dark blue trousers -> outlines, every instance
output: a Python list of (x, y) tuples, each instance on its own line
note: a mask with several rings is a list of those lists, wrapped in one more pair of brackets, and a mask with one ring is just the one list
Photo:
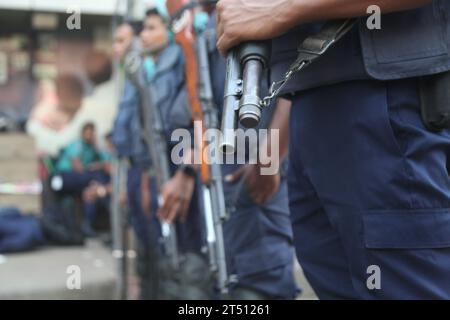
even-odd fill
[[(235, 184), (224, 182), (224, 189), (227, 206), (231, 208), (230, 217), (224, 224), (224, 237), (229, 273), (237, 276), (239, 286), (259, 292), (270, 298), (277, 299), (292, 299), (299, 293), (295, 282), (293, 270), (294, 254), (291, 225), (290, 224), (286, 180), (282, 179), (279, 189), (272, 198), (262, 205), (255, 204), (246, 191), (243, 180)], [(223, 165), (222, 170), (223, 177), (238, 169), (238, 165)]]
[(353, 81), (309, 90), (294, 97), (290, 125), (290, 159), (289, 192), (290, 209), (297, 255), (308, 279), (320, 298), (328, 299), (343, 298), (425, 299), (450, 298), (450, 181), (449, 176), (450, 132), (433, 133), (426, 130), (421, 120), (417, 83), (416, 79), (394, 81)]
[(108, 174), (101, 170), (97, 170), (93, 171), (89, 171), (79, 172), (71, 171), (58, 173), (56, 176), (60, 176), (63, 182), (62, 189), (58, 191), (62, 193), (77, 194), (81, 194), (84, 189), (92, 182), (95, 181), (101, 184), (105, 184), (109, 183), (110, 179)]
[(159, 228), (160, 230), (159, 224), (155, 216), (157, 207), (153, 198), (152, 199), (151, 215), (146, 215), (142, 209), (141, 190), (141, 182), (143, 170), (140, 166), (134, 165), (128, 170), (127, 188), (127, 192), (129, 211), (129, 220), (138, 240), (140, 245), (144, 248), (149, 248), (150, 245), (155, 245), (160, 233)]
[[(130, 222), (137, 235), (137, 237), (143, 245), (150, 243), (150, 233), (154, 236), (161, 237), (161, 226), (159, 221), (156, 216), (158, 208), (158, 192), (155, 179), (150, 178), (151, 216), (146, 216), (142, 209), (141, 196), (141, 176), (143, 171), (141, 167), (137, 165), (130, 168), (128, 175), (127, 189), (130, 212)], [(176, 227), (178, 242), (180, 252), (200, 252), (203, 245), (203, 241), (202, 218), (199, 206), (199, 199), (198, 188), (195, 189), (187, 217), (186, 222), (177, 221)], [(151, 240), (156, 242), (156, 239)]]

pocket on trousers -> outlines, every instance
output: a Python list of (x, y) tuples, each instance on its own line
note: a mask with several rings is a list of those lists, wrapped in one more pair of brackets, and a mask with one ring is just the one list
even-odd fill
[(444, 209), (424, 209), (410, 210), (406, 209), (402, 210), (371, 210), (363, 213), (363, 228), (365, 247), (371, 249), (420, 249), (443, 248), (450, 247), (450, 208)]
[(394, 127), (393, 122), (395, 115), (394, 116), (395, 111), (392, 110), (392, 106), (390, 104), (388, 83), (386, 83), (385, 96), (385, 100), (383, 101), (383, 105), (380, 109), (381, 115), (381, 120), (380, 127), (382, 131), (381, 133), (385, 142), (390, 150), (394, 153), (402, 157), (405, 151), (399, 138), (400, 138), (398, 130)]

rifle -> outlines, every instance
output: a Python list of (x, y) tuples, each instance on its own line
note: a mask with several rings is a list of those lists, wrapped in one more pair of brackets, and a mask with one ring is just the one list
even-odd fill
[[(127, 160), (114, 156), (112, 163), (112, 172), (111, 176), (112, 190), (110, 205), (111, 236), (112, 238), (112, 253), (113, 257), (117, 262), (117, 268), (116, 297), (121, 300), (126, 300), (128, 296), (128, 266), (127, 255), (129, 247), (127, 209), (122, 207), (120, 201), (121, 194), (125, 192), (126, 188), (127, 172), (128, 165)], [(135, 3), (135, 0), (126, 0), (127, 9), (125, 13), (122, 17), (119, 16), (119, 9), (120, 1), (117, 1), (112, 20), (111, 29), (113, 36), (119, 24), (121, 18), (130, 22)], [(124, 80), (124, 75), (120, 70), (120, 61), (114, 58), (113, 62), (114, 74), (118, 75), (115, 80), (117, 92), (122, 92), (124, 88), (123, 84)]]
[[(155, 97), (154, 88), (146, 83), (143, 66), (143, 53), (136, 41), (132, 47), (133, 47), (127, 55), (125, 64), (126, 72), (129, 78), (138, 90), (140, 98), (140, 109), (143, 128), (143, 138), (150, 152), (154, 174), (156, 175), (157, 183), (159, 190), (169, 181), (171, 176), (169, 166), (168, 151), (165, 133), (159, 108), (154, 103), (153, 97)], [(174, 225), (166, 222), (161, 222), (162, 233), (165, 252), (170, 258), (173, 269), (178, 271), (179, 267), (179, 257), (176, 233)], [(161, 207), (163, 199), (159, 195), (158, 201)]]
[(111, 199), (111, 208), (110, 213), (113, 248), (113, 256), (117, 261), (117, 271), (118, 275), (116, 289), (117, 287), (117, 299), (126, 300), (128, 288), (127, 283), (127, 254), (128, 248), (127, 225), (126, 210), (121, 207), (120, 200), (120, 196), (124, 189), (124, 184), (126, 177), (126, 164), (124, 160), (116, 158), (114, 158), (112, 162), (112, 183), (113, 189)]
[(252, 128), (257, 126), (261, 118), (261, 82), (264, 70), (267, 68), (270, 54), (270, 42), (264, 42), (256, 41), (254, 42), (248, 42), (230, 50), (227, 56), (227, 70), (225, 83), (224, 104), (224, 109), (222, 121), (222, 130), (224, 138), (221, 144), (221, 148), (224, 153), (231, 154), (235, 153), (236, 141), (235, 130), (237, 126), (237, 117), (244, 127), (248, 128)]
[[(227, 294), (229, 282), (226, 260), (222, 224), (226, 219), (227, 215), (223, 190), (221, 170), (217, 159), (207, 159), (208, 155), (204, 152), (205, 146), (203, 139), (206, 130), (210, 128), (218, 129), (218, 110), (214, 105), (211, 84), (207, 44), (204, 35), (195, 33), (193, 29), (193, 16), (190, 9), (201, 4), (194, 3), (184, 0), (167, 0), (169, 14), (178, 20), (172, 20), (171, 25), (176, 25), (174, 30), (176, 42), (182, 47), (186, 60), (186, 78), (189, 102), (192, 110), (193, 120), (201, 122), (202, 126), (195, 126), (196, 145), (201, 159), (201, 171), (202, 193), (204, 208), (204, 216), (206, 231), (206, 240), (208, 247), (210, 269), (216, 275), (218, 288), (222, 294)], [(214, 143), (219, 144), (215, 139)], [(214, 3), (217, 1), (208, 1)]]

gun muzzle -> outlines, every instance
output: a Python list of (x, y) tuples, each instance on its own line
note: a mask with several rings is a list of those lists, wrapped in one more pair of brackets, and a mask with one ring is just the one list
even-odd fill
[(264, 71), (267, 67), (270, 55), (270, 42), (248, 42), (230, 51), (227, 57), (227, 70), (225, 84), (224, 104), (222, 122), (222, 134), (223, 138), (220, 146), (223, 153), (228, 154), (234, 154), (236, 146), (236, 136), (235, 132), (237, 125), (237, 119), (239, 116), (239, 121), (245, 128), (252, 128), (258, 125), (261, 118), (261, 82)]
[(240, 99), (239, 112), (239, 120), (242, 125), (247, 128), (253, 128), (257, 126), (261, 118), (261, 82), (263, 73), (267, 66), (270, 58), (270, 42), (250, 42), (241, 46), (239, 54), (240, 62), (243, 67), (243, 83), (242, 98)]

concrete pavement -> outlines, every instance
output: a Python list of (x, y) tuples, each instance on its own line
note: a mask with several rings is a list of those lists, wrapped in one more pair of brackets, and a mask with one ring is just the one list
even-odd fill
[[(110, 251), (98, 242), (91, 241), (84, 247), (45, 248), (31, 252), (0, 256), (0, 300), (9, 299), (113, 299), (115, 292), (115, 267)], [(79, 271), (81, 288), (72, 290), (67, 287), (67, 281), (72, 289), (76, 283), (73, 277)]]

